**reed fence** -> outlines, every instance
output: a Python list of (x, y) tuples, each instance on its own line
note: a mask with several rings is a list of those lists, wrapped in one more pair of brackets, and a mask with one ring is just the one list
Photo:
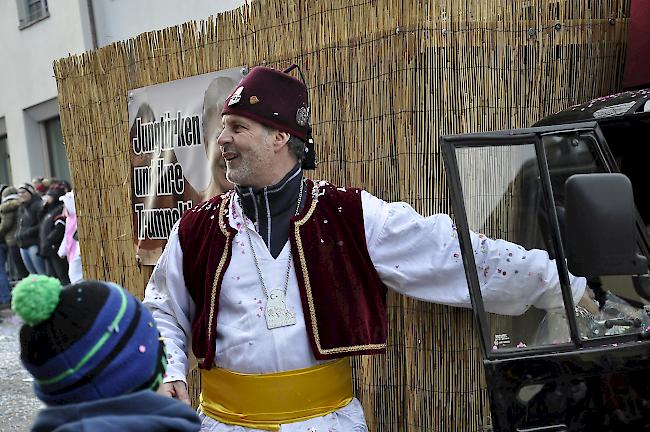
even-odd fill
[[(80, 55), (64, 58), (55, 62), (63, 134), (76, 192), (82, 260), (86, 277), (116, 281), (141, 297), (152, 269), (137, 264), (132, 233), (129, 138), (127, 95), (129, 90), (241, 65), (266, 65), (280, 68), (298, 62), (308, 82), (319, 167), (313, 176), (341, 185), (357, 185), (386, 200), (404, 200), (425, 215), (450, 211), (445, 174), (438, 143), (439, 135), (524, 127), (562, 108), (616, 91), (621, 86), (630, 0), (439, 0), (263, 0), (204, 20), (148, 33)], [(482, 431), (488, 422), (489, 406), (477, 335), (470, 311), (425, 303), (389, 294), (390, 337), (386, 356), (353, 358), (355, 390), (364, 405), (370, 431)]]

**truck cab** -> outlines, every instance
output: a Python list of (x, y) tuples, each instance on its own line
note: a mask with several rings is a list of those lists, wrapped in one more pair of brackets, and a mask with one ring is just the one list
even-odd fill
[[(648, 194), (650, 167), (650, 91), (642, 90), (605, 97), (573, 107), (539, 121), (532, 128), (441, 137), (441, 144), (475, 320), (479, 328), (494, 431), (516, 431), (520, 432), (650, 430), (650, 271), (650, 205)], [(481, 271), (475, 262), (469, 230), (513, 242), (525, 248), (546, 250), (559, 274), (562, 306), (550, 311), (531, 308), (518, 317), (486, 313), (481, 294)], [(594, 296), (597, 314), (575, 304), (568, 275), (583, 277)], [(516, 278), (536, 275), (507, 275)]]

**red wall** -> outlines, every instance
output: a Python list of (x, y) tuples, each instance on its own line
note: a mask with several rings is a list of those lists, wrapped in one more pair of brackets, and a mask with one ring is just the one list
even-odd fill
[(630, 20), (628, 30), (628, 39), (626, 60), (623, 83), (624, 90), (629, 90), (644, 87), (650, 87), (650, 0), (632, 0)]

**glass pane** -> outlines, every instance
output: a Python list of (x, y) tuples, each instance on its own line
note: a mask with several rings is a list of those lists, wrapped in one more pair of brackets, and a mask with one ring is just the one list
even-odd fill
[(39, 19), (44, 15), (43, 12), (40, 2), (36, 2), (38, 3), (30, 3), (28, 6), (28, 12), (29, 22), (34, 21)]
[[(647, 277), (640, 277), (633, 275), (603, 276), (588, 279), (589, 286), (593, 289), (600, 311), (595, 317), (578, 307), (577, 309), (578, 323), (584, 337), (592, 338), (604, 336), (639, 332), (650, 324), (650, 319), (643, 306), (650, 305), (650, 300), (639, 295), (643, 285), (648, 283)], [(563, 209), (565, 204), (564, 185), (570, 175), (607, 171), (596, 151), (596, 141), (591, 132), (543, 137), (543, 143), (546, 151), (554, 198), (561, 228), (563, 224)], [(638, 253), (642, 253), (640, 246)]]
[[(465, 206), (470, 230), (493, 239), (502, 239), (515, 243), (528, 250), (533, 248), (551, 251), (551, 234), (546, 223), (547, 206), (544, 199), (534, 144), (457, 148), (456, 153)], [(522, 315), (514, 316), (488, 314), (490, 337), (494, 350), (507, 350), (566, 343), (571, 341), (568, 332), (555, 332), (556, 321), (566, 320), (559, 285), (555, 285), (558, 293), (552, 315), (530, 305)], [(508, 262), (508, 274), (499, 274), (509, 278), (508, 287), (516, 298), (516, 290), (526, 286), (541, 284), (539, 273), (531, 274), (528, 262), (524, 261), (528, 253), (515, 247), (512, 264), (507, 256), (504, 261)], [(482, 268), (477, 257), (477, 269), (482, 290), (486, 275), (496, 270)], [(475, 255), (482, 252), (474, 250)]]
[(10, 162), (7, 144), (7, 136), (0, 136), (0, 183), (7, 184), (12, 184), (12, 179)]
[(47, 7), (47, 2), (44, 0), (26, 0), (26, 6), (27, 22), (29, 23), (40, 19), (46, 16), (48, 10)]
[(50, 167), (53, 177), (64, 180), (70, 181), (71, 179), (68, 161), (65, 150), (59, 117), (49, 120), (44, 123), (48, 148), (48, 152), (50, 161)]

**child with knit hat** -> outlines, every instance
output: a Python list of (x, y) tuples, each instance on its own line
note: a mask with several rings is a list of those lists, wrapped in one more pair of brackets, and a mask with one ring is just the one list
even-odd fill
[(167, 364), (166, 352), (151, 314), (136, 298), (114, 283), (95, 281), (84, 281), (63, 287), (57, 279), (40, 275), (31, 275), (19, 282), (13, 290), (12, 308), (25, 322), (20, 331), (21, 362), (34, 378), (34, 390), (37, 397), (47, 405), (38, 415), (31, 431), (148, 431), (198, 431), (200, 427), (199, 419), (193, 410), (181, 402), (155, 393), (163, 378)]

